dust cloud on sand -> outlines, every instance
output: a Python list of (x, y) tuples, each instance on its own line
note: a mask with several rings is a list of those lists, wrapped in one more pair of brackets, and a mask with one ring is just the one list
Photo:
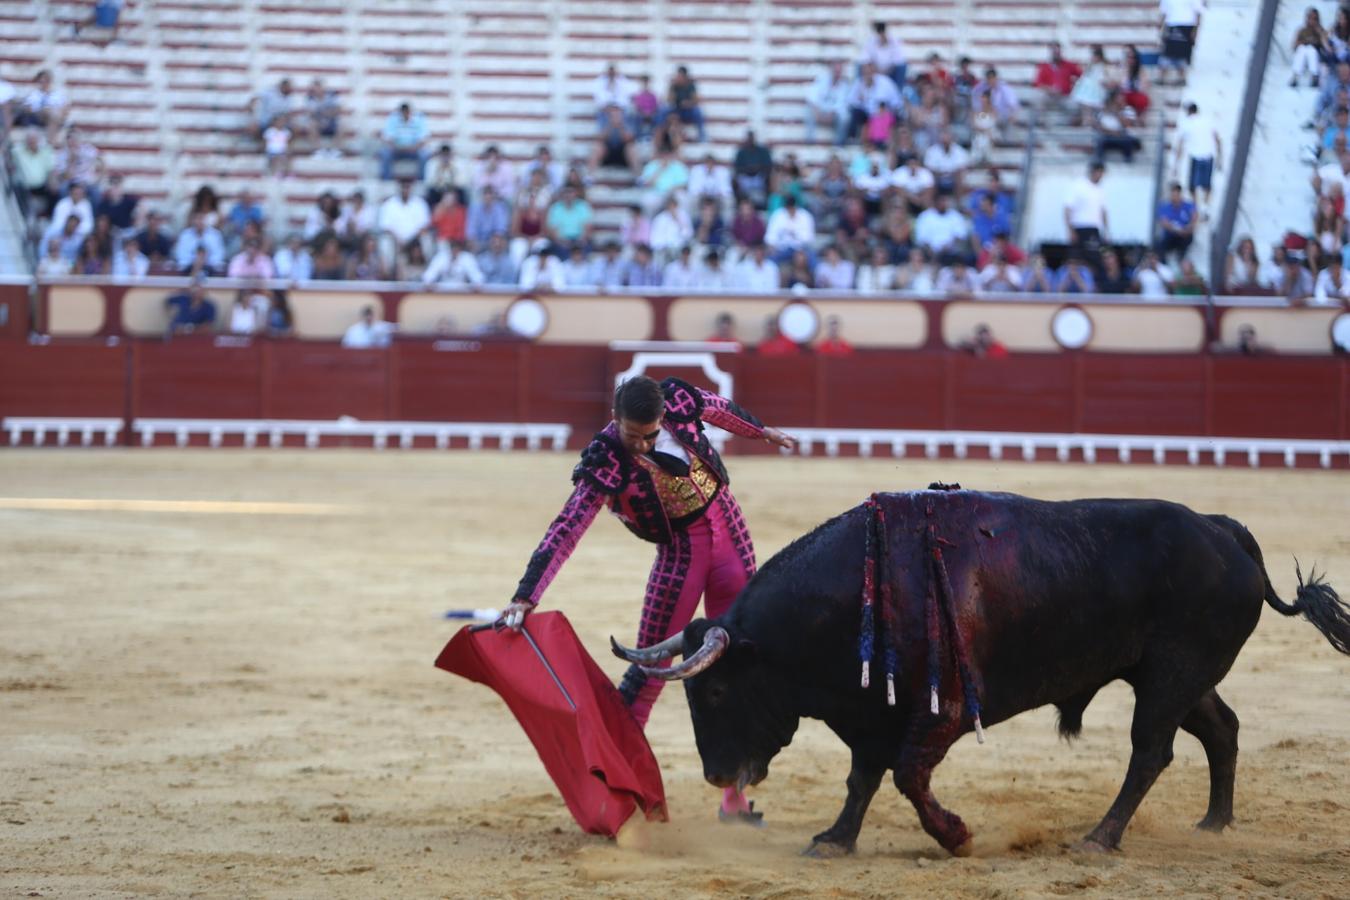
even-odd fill
[[(870, 810), (855, 857), (819, 862), (796, 855), (839, 813), (848, 752), (820, 723), (806, 722), (753, 795), (769, 826), (758, 830), (716, 823), (716, 791), (704, 784), (681, 691), (666, 692), (647, 732), (664, 770), (673, 821), (632, 824), (615, 842), (578, 833), (518, 726), (491, 692), (432, 668), (431, 661), (458, 625), (438, 618), (446, 608), (504, 605), (534, 545), (567, 494), (571, 457), (552, 454), (55, 450), (0, 455), (0, 497), (113, 502), (0, 504), (0, 894), (19, 896), (504, 897), (884, 897), (1215, 896), (1346, 897), (1350, 891), (1350, 667), (1309, 624), (1267, 612), (1220, 691), (1242, 719), (1236, 828), (1220, 837), (1191, 831), (1205, 810), (1209, 775), (1198, 743), (1179, 733), (1176, 759), (1143, 804), (1117, 855), (1082, 855), (1068, 849), (1108, 808), (1126, 768), (1131, 694), (1122, 684), (1106, 688), (1086, 713), (1083, 738), (1070, 746), (1056, 739), (1052, 711), (1038, 710), (990, 730), (986, 746), (963, 738), (936, 773), (935, 792), (974, 829), (975, 855), (952, 860), (921, 832), (910, 806), (886, 783)], [(758, 458), (729, 461), (763, 561), (791, 539), (877, 490), (914, 489), (936, 479), (1045, 497), (1159, 496), (1240, 518), (1260, 540), (1278, 591), (1293, 594), (1293, 555), (1326, 568), (1334, 584), (1350, 594), (1350, 508), (1344, 475), (1322, 472)], [(651, 551), (602, 516), (544, 601), (565, 611), (604, 669), (617, 678), (622, 665), (605, 652), (608, 635), (632, 638)]]

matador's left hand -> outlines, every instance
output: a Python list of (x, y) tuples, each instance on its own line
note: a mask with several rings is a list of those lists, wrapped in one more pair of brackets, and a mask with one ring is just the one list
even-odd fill
[(789, 449), (796, 449), (798, 439), (776, 428), (769, 427), (764, 429), (764, 439), (769, 442), (781, 447)]

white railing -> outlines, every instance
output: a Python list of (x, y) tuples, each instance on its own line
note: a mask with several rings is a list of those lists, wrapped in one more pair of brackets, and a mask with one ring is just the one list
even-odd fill
[(469, 449), (481, 449), (487, 441), (495, 441), (499, 449), (509, 452), (521, 438), (527, 450), (538, 451), (546, 445), (553, 450), (564, 450), (572, 430), (569, 425), (554, 423), (468, 423), (389, 421), (364, 421), (345, 417), (337, 420), (206, 419), (140, 418), (133, 420), (131, 427), (142, 446), (152, 446), (160, 435), (169, 435), (179, 447), (186, 446), (192, 436), (205, 435), (211, 447), (221, 446), (227, 436), (241, 436), (244, 447), (256, 447), (262, 438), (271, 447), (282, 446), (287, 436), (303, 436), (306, 447), (317, 448), (324, 437), (371, 439), (374, 449), (384, 449), (392, 439), (402, 448), (411, 448), (418, 437), (432, 437), (437, 449), (447, 449), (454, 438), (467, 439)]
[(0, 425), (2, 429), (8, 433), (10, 446), (16, 446), (21, 443), (25, 434), (31, 434), (33, 446), (43, 446), (51, 435), (58, 446), (69, 446), (72, 436), (78, 437), (80, 446), (93, 446), (97, 437), (102, 436), (104, 446), (117, 445), (124, 423), (122, 418), (98, 417), (87, 418), (71, 417), (5, 417)]

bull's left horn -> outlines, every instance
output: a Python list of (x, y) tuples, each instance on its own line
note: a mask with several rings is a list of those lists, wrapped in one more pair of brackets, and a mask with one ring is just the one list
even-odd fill
[(647, 648), (635, 649), (627, 648), (621, 645), (611, 636), (611, 649), (614, 655), (629, 662), (641, 664), (648, 664), (665, 661), (681, 651), (683, 639), (682, 633), (678, 633), (657, 644)]
[(714, 626), (706, 632), (702, 646), (691, 656), (679, 663), (668, 668), (641, 666), (641, 670), (648, 676), (662, 681), (683, 680), (698, 674), (708, 668), (725, 652), (730, 640), (728, 632), (720, 626)]

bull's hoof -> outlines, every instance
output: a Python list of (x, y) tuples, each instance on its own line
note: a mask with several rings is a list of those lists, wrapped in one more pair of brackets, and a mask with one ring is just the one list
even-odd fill
[(1108, 854), (1116, 851), (1118, 848), (1109, 846), (1090, 836), (1079, 841), (1072, 845), (1073, 850), (1079, 852), (1098, 854)]
[(953, 856), (963, 858), (971, 856), (973, 851), (973, 838), (968, 838), (950, 851)]
[(811, 845), (802, 852), (802, 856), (817, 859), (834, 859), (854, 854), (855, 848), (854, 844), (847, 844), (818, 839), (814, 839)]
[(1222, 819), (1206, 817), (1196, 824), (1196, 830), (1209, 832), (1217, 834), (1223, 832), (1226, 828), (1231, 826), (1232, 819)]

